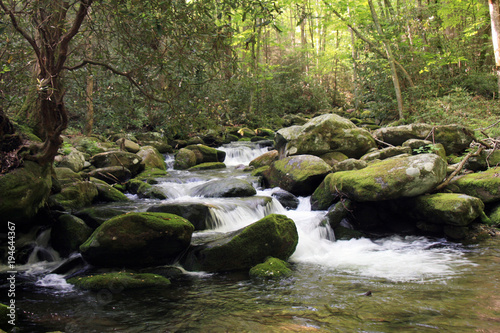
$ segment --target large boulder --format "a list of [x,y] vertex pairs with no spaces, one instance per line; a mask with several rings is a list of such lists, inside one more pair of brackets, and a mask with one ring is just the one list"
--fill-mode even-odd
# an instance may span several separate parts
[[166,170],[166,166],[165,159],[161,153],[155,148],[151,146],[140,147],[142,148],[136,154],[142,158],[142,162],[141,162],[146,170],[154,168],[162,170]]
[[148,288],[163,288],[168,287],[171,283],[168,278],[158,275],[150,273],[136,273],[120,271],[121,272],[114,272],[98,274],[82,277],[75,277],[68,279],[68,283],[75,285],[76,287],[80,289],[96,291],[109,290],[112,286],[116,290],[126,290]]
[[271,150],[261,155],[250,162],[249,165],[257,169],[258,168],[271,165],[274,162],[279,159],[279,155],[277,150]]
[[255,278],[266,279],[281,278],[291,276],[292,272],[290,265],[286,262],[278,258],[268,257],[265,262],[257,265],[251,268],[249,272],[250,277]]
[[83,220],[75,216],[68,214],[64,214],[58,217],[58,218],[52,227],[51,234],[51,243],[52,247],[65,257],[74,252],[78,251],[80,246],[85,242],[92,233],[93,229],[86,225]]
[[433,138],[435,143],[441,143],[444,147],[447,154],[456,154],[461,152],[470,146],[470,144],[475,138],[473,132],[469,129],[465,127],[457,125],[446,125],[436,126],[425,124],[413,124],[407,125],[380,128],[373,133],[374,137],[380,140],[395,146],[401,145],[406,141],[410,139],[428,139]]
[[478,198],[462,194],[448,193],[439,193],[430,195],[424,195],[417,197],[411,201],[413,208],[411,214],[420,221],[424,221],[426,223],[443,224],[462,227],[467,226],[482,214],[484,210],[484,203]]
[[185,148],[181,148],[177,153],[175,156],[174,168],[180,170],[184,170],[194,166],[197,164],[197,157],[195,153],[191,150]]
[[174,262],[189,246],[194,228],[190,222],[183,218],[172,214],[146,212],[148,213],[130,213],[114,217],[107,221],[97,228],[89,238],[80,248],[82,255],[86,261],[95,266],[114,267],[144,267],[169,264]]
[[403,156],[391,158],[370,164],[365,168],[361,170],[338,172],[328,175],[312,196],[313,206],[318,209],[327,209],[338,196],[345,196],[358,202],[387,200],[417,196],[429,191],[442,182],[446,174],[447,164],[442,158],[435,154],[420,154],[413,156]]
[[279,187],[295,195],[304,196],[311,195],[324,178],[330,172],[331,168],[324,160],[319,157],[311,155],[300,155],[296,156],[290,156],[274,162],[263,174],[266,184],[270,187]]
[[91,159],[91,163],[98,168],[112,167],[120,166],[127,169],[131,171],[132,176],[136,175],[141,172],[144,168],[141,157],[135,154],[129,152],[119,151],[111,151],[94,155]]
[[23,167],[12,170],[6,174],[0,175],[0,221],[22,222],[26,222],[33,217],[46,202],[49,196],[52,184],[51,169],[49,165],[43,167],[36,163],[29,161],[24,161]]
[[277,133],[275,137],[276,148],[279,152],[281,157],[293,155],[301,155],[306,154],[320,156],[326,153],[335,151],[343,153],[349,157],[358,158],[365,154],[369,150],[376,147],[375,141],[368,131],[357,127],[349,120],[334,114],[326,114],[312,119],[302,126],[293,126],[281,129]]
[[183,266],[190,270],[217,271],[224,271],[248,269],[256,265],[265,261],[268,256],[286,260],[292,255],[298,242],[298,234],[294,221],[283,215],[272,214],[244,228],[224,235],[219,238],[204,243],[199,243],[193,238],[193,248],[188,254]]
[[60,155],[56,156],[55,163],[56,166],[69,168],[75,172],[80,172],[84,168],[85,158],[83,153],[74,148],[70,148],[69,153],[65,155]]
[[111,186],[107,183],[101,180],[94,178],[90,178],[90,181],[95,184],[98,192],[98,196],[96,198],[97,201],[106,202],[125,202],[131,200],[127,196],[117,189]]
[[174,214],[182,217],[186,219],[193,224],[195,230],[203,230],[207,229],[208,221],[210,218],[210,207],[208,204],[187,202],[180,202],[176,203],[167,203],[151,207],[146,211],[151,212],[158,212]]
[[57,204],[61,205],[64,209],[69,211],[79,209],[91,205],[98,195],[97,186],[93,183],[89,181],[77,181],[75,182],[66,184],[62,187],[61,192],[51,196],[51,199],[55,201]]
[[109,184],[123,183],[129,180],[132,176],[131,171],[127,168],[120,166],[108,166],[110,167],[105,167],[92,170],[88,174],[88,176],[101,180]]
[[226,156],[226,152],[201,144],[194,145],[189,145],[184,148],[190,150],[195,153],[196,159],[196,164],[211,162],[224,162]]
[[230,178],[224,179],[213,180],[203,184],[199,185],[193,189],[193,195],[195,196],[210,197],[214,198],[229,197],[241,197],[252,196],[256,194],[256,190],[249,182],[242,179],[234,178]]
[[445,190],[456,193],[461,193],[476,197],[480,199],[485,203],[500,201],[500,167],[495,167],[482,172],[473,173],[458,177],[451,182],[445,189]]

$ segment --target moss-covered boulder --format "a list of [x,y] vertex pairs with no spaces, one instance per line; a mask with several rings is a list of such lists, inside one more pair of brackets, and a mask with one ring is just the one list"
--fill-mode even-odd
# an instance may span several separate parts
[[142,158],[136,154],[128,152],[120,151],[111,151],[94,155],[91,159],[91,163],[97,168],[114,167],[119,166],[128,169],[132,174],[134,176],[141,172],[144,168],[144,165],[142,163]]
[[128,152],[135,153],[133,154],[138,153],[141,148],[140,145],[133,141],[125,138],[124,137],[117,140],[116,139],[116,144],[122,149]]
[[203,244],[198,244],[193,241],[194,246],[188,254],[183,266],[190,270],[215,271],[226,271],[248,269],[260,263],[264,262],[267,257],[273,257],[286,260],[292,255],[298,242],[298,234],[294,221],[283,215],[272,214],[242,229],[224,235],[219,238]]
[[192,192],[194,196],[210,197],[214,198],[231,197],[241,197],[252,196],[256,194],[256,191],[252,184],[245,180],[236,178],[226,179],[221,179],[210,181],[206,183],[199,185],[194,188]]
[[490,223],[497,226],[500,226],[500,204],[499,204],[492,208],[489,214]]
[[411,152],[413,155],[425,153],[433,153],[438,155],[442,158],[446,160],[447,159],[447,155],[446,151],[444,147],[441,143],[434,143],[430,141],[426,140],[416,139],[409,139],[402,144],[403,147],[407,147],[411,148]]
[[328,175],[312,195],[312,204],[319,209],[327,209],[337,196],[345,196],[358,202],[389,200],[420,195],[429,191],[442,182],[446,174],[447,163],[440,157],[434,154],[421,154],[421,155],[397,157],[391,158],[370,164],[365,168],[361,170],[338,172]]
[[75,181],[77,182],[70,183],[63,185],[61,191],[56,194],[51,196],[51,199],[64,208],[64,209],[69,211],[79,209],[91,205],[97,197],[98,193],[97,186],[93,183],[89,181]]
[[360,158],[360,160],[367,161],[372,161],[377,159],[381,160],[400,155],[405,154],[412,154],[412,151],[410,147],[403,147],[399,146],[397,147],[389,147],[378,150],[375,150],[364,155]]
[[101,202],[121,202],[130,201],[130,199],[124,194],[104,181],[92,177],[90,180],[96,186],[98,193],[97,197],[93,200]]
[[496,166],[500,165],[500,150],[485,149],[481,151],[481,153],[477,156],[473,156],[469,158],[466,162],[464,166],[467,169],[475,171],[482,171],[486,170],[492,166]]
[[332,173],[342,171],[360,170],[363,169],[368,165],[366,161],[350,158],[348,159],[337,163],[332,166]]
[[132,176],[132,172],[128,169],[124,167],[120,166],[109,166],[111,167],[106,167],[95,169],[89,172],[88,176],[104,181],[109,184],[123,183],[129,180]]
[[60,155],[56,156],[55,161],[55,165],[58,167],[65,167],[70,169],[75,172],[79,172],[83,169],[85,161],[85,157],[83,153],[79,151],[75,148],[70,148],[68,153],[64,155]]
[[291,275],[292,271],[289,264],[283,260],[276,258],[268,257],[265,262],[257,265],[251,268],[249,272],[250,277],[254,278],[267,279],[277,279],[287,277]]
[[145,213],[130,213],[114,217],[107,221],[97,228],[85,243],[80,246],[82,255],[91,265],[110,267],[144,267],[168,264],[175,262],[179,255],[188,249],[194,229],[192,224],[184,218],[172,214],[147,212]]
[[416,219],[427,223],[442,224],[463,227],[467,226],[484,213],[484,203],[478,198],[462,194],[448,193],[438,193],[430,195],[423,195],[416,198],[412,199],[412,204],[413,208],[411,213]]
[[365,154],[369,150],[376,147],[375,141],[368,131],[364,129],[358,128],[349,120],[334,114],[325,114],[312,119],[302,126],[293,126],[281,129],[276,133],[275,140],[276,148],[282,157],[292,155],[313,155],[320,156],[326,153],[335,151],[343,153],[349,157],[358,158]]
[[161,288],[168,287],[171,283],[169,279],[159,275],[148,273],[139,273],[125,272],[117,272],[105,273],[82,277],[69,278],[67,282],[74,285],[80,289],[96,291],[107,290],[126,290],[146,288]]
[[447,154],[456,154],[461,152],[468,148],[471,142],[475,139],[473,131],[465,127],[457,125],[448,125],[436,126],[425,124],[412,124],[410,125],[406,125],[380,128],[373,133],[374,137],[395,146],[401,145],[406,141],[410,139],[425,139],[429,137],[433,134],[434,142],[441,143],[444,147]]
[[474,173],[459,177],[451,182],[445,189],[445,190],[456,193],[461,193],[480,198],[485,203],[500,201],[500,167],[495,167],[482,172]]
[[151,207],[146,211],[151,212],[158,212],[174,214],[182,217],[186,219],[193,224],[195,230],[205,230],[209,224],[210,214],[210,208],[208,204],[199,203],[181,202],[176,203],[168,203],[155,206]]
[[261,155],[250,162],[249,165],[257,169],[263,166],[268,166],[272,164],[274,162],[279,159],[279,155],[277,150],[271,150]]
[[67,184],[70,184],[75,182],[82,181],[83,179],[80,174],[76,172],[69,168],[63,167],[58,167],[53,169],[54,171],[54,175],[55,179],[57,179],[59,185],[63,186]]
[[158,187],[149,184],[144,182],[141,182],[136,191],[136,195],[137,194],[139,198],[143,198],[158,199],[163,200],[168,198],[168,196]]
[[344,161],[348,159],[348,157],[344,154],[340,152],[330,152],[320,156],[325,162],[331,166],[333,166],[338,163]]
[[266,185],[270,187],[279,187],[296,195],[305,196],[311,195],[327,174],[330,172],[331,168],[324,160],[316,156],[310,155],[298,155],[285,158],[274,162],[269,169],[264,172],[264,177]]
[[23,167],[12,170],[6,174],[0,175],[0,221],[7,221],[25,223],[30,220],[47,201],[52,186],[51,167],[47,165],[43,167],[36,163],[29,161],[25,161]]
[[142,162],[141,162],[144,166],[144,170],[153,169],[166,170],[166,166],[165,159],[161,153],[155,148],[151,146],[145,146],[140,148],[140,149],[137,153],[138,156],[142,158]]
[[139,180],[147,183],[153,185],[158,183],[158,182],[157,178],[166,177],[170,176],[169,175],[167,171],[162,169],[152,168],[151,169],[147,169],[142,172],[135,177],[134,180]]
[[114,217],[125,214],[131,210],[127,207],[110,207],[107,205],[92,205],[94,206],[83,208],[72,213],[81,219],[89,226],[93,229],[95,229],[108,220]]
[[224,162],[226,156],[226,152],[201,144],[194,145],[189,145],[184,148],[190,150],[195,154],[196,158],[196,164],[211,162]]
[[81,219],[75,216],[68,214],[62,214],[56,221],[52,227],[51,234],[51,244],[53,248],[65,257],[74,252],[78,251],[80,246],[84,243],[93,232],[93,229],[86,225],[86,223]]
[[177,153],[175,156],[174,168],[180,170],[184,170],[194,166],[197,164],[197,158],[195,153],[191,150],[185,148],[181,148]]
[[221,162],[205,162],[207,163],[202,163],[194,166],[188,169],[190,171],[208,170],[217,169],[222,169],[226,168],[226,167],[225,163]]

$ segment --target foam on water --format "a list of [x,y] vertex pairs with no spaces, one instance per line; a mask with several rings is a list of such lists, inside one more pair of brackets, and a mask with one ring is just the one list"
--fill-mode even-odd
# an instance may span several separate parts
[[36,285],[40,287],[49,288],[55,290],[59,292],[70,292],[74,290],[74,286],[68,283],[65,279],[63,275],[55,274],[49,274],[36,281],[35,285]]
[[256,148],[255,144],[251,143],[241,142],[237,142],[228,144],[218,148],[220,150],[226,152],[226,157],[224,163],[228,166],[234,166],[244,164],[242,165],[247,165],[254,159],[269,151],[268,147],[260,148]]

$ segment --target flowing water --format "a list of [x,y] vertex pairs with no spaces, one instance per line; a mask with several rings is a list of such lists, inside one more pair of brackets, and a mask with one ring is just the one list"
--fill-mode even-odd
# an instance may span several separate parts
[[[35,249],[48,255],[30,258],[28,265],[17,267],[16,303],[20,316],[18,322],[19,332],[137,332],[500,332],[500,239],[493,239],[479,245],[465,246],[440,239],[412,236],[395,236],[378,239],[361,239],[335,242],[333,231],[323,225],[324,211],[310,211],[309,198],[301,198],[297,210],[285,210],[278,201],[261,200],[272,195],[273,189],[261,190],[257,179],[242,171],[239,165],[247,165],[254,158],[265,152],[265,148],[247,144],[220,148],[226,151],[228,168],[224,170],[193,172],[170,170],[170,177],[161,179],[158,185],[171,198],[163,202],[202,202],[211,204],[210,232],[223,232],[239,229],[271,213],[285,214],[295,221],[299,234],[299,243],[292,257],[293,275],[289,278],[276,281],[260,281],[249,279],[246,273],[211,274],[200,272],[188,272],[172,280],[171,288],[125,291],[115,286],[95,292],[75,290],[61,275],[47,273],[60,263],[58,255],[46,247],[47,232],[41,233]],[[225,177],[238,177],[250,180],[258,190],[257,196],[243,199],[238,198],[218,199],[193,197],[193,189],[206,181]],[[143,211],[161,201],[136,198],[130,205],[107,205],[135,211]],[[7,285],[1,287],[0,301],[7,303]]]

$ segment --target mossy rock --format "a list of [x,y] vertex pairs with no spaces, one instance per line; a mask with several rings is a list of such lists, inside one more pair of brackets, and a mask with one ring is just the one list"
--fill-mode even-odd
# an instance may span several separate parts
[[71,169],[66,167],[56,167],[58,168],[54,168],[55,177],[60,185],[62,186],[68,184],[69,184],[83,180],[82,176]]
[[158,183],[158,182],[157,178],[166,177],[170,176],[166,170],[165,170],[154,168],[149,168],[151,169],[147,169],[136,176],[134,179],[137,180],[143,181],[149,184],[153,185]]
[[252,160],[249,164],[249,166],[252,166],[257,169],[263,166],[270,166],[271,164],[279,159],[279,155],[277,150],[272,150],[268,152],[267,152]]
[[94,230],[106,221],[114,217],[125,214],[131,210],[127,207],[119,208],[114,207],[110,207],[107,205],[92,205],[94,206],[84,208],[73,213],[77,217],[83,220],[89,226]]
[[400,155],[407,154],[412,154],[412,149],[409,147],[388,147],[382,149],[373,151],[366,154],[361,157],[360,160],[368,162],[376,159],[381,160]]
[[241,136],[239,137],[247,138],[251,138],[255,136],[256,135],[255,131],[248,128],[242,128],[237,131],[237,133]]
[[337,163],[332,166],[332,173],[338,172],[341,171],[346,171],[359,170],[363,169],[368,166],[368,163],[365,161],[350,158],[343,161]]
[[207,163],[202,163],[194,166],[188,169],[190,171],[208,170],[215,169],[222,169],[226,168],[226,167],[225,163],[221,162],[205,162]]
[[196,158],[196,164],[211,162],[224,162],[226,156],[226,152],[201,144],[194,145],[189,145],[184,148],[190,150],[195,154]]
[[98,192],[97,198],[95,200],[102,202],[124,202],[131,200],[124,194],[122,192],[111,186],[107,183],[101,180],[94,178],[90,178],[90,181],[95,184]]
[[137,189],[137,195],[141,198],[147,198],[164,200],[168,198],[168,197],[160,188],[156,187],[144,182],[143,181]]
[[260,136],[270,138],[274,138],[275,133],[276,132],[272,130],[267,128],[257,128],[255,132],[258,136]]
[[242,229],[227,234],[201,245],[195,245],[189,253],[183,265],[188,269],[207,271],[227,271],[248,269],[260,263],[264,262],[267,257],[273,257],[284,260],[287,260],[294,252],[298,242],[298,234],[294,221],[283,215],[271,214],[256,222]]
[[108,289],[111,290],[126,290],[148,288],[162,288],[170,286],[171,283],[169,279],[159,275],[148,273],[115,272],[114,272],[106,273],[83,277],[76,277],[68,279],[67,282],[75,286],[80,289],[95,291],[99,291]]
[[344,154],[340,152],[330,152],[320,156],[320,158],[324,160],[325,162],[331,166],[348,159],[348,157]]
[[479,172],[465,175],[452,181],[444,190],[456,193],[461,193],[476,197],[480,199],[485,203],[500,201],[500,167],[495,167],[482,172]]
[[0,221],[6,221],[26,223],[33,218],[40,208],[47,202],[52,185],[51,168],[49,165],[43,167],[36,163],[29,161],[24,161],[23,167],[12,170],[8,173],[0,176]]
[[128,152],[120,151],[111,151],[97,154],[92,157],[91,162],[96,168],[115,167],[122,167],[128,169],[132,174],[133,177],[145,169],[142,163],[142,158],[136,154]]
[[175,156],[174,168],[180,170],[185,170],[196,165],[197,163],[197,157],[195,153],[191,150],[185,148],[181,148]]
[[80,246],[84,243],[93,232],[93,229],[86,225],[83,220],[75,216],[68,214],[62,214],[54,224],[51,231],[51,244],[53,248],[65,257],[74,252],[78,251]]
[[269,166],[263,166],[251,171],[251,176],[258,177],[260,177],[264,175],[265,171],[269,169],[271,167]]
[[420,196],[412,200],[412,214],[419,220],[425,221],[426,223],[443,224],[452,226],[463,227],[468,225],[483,214],[484,210],[484,203],[478,198],[462,194],[448,193],[438,193],[436,194]]
[[490,220],[492,225],[500,226],[500,204],[497,205],[497,206],[492,209],[489,215]]
[[97,186],[93,183],[89,181],[79,181],[71,184],[67,184],[62,188],[61,192],[50,197],[54,200],[64,208],[64,209],[69,211],[79,209],[91,205],[98,195]]
[[141,162],[144,166],[145,170],[151,169],[155,169],[166,170],[166,165],[165,160],[162,154],[155,148],[151,146],[145,146],[140,148],[140,149],[137,153],[138,156],[142,158],[142,162]]
[[94,266],[115,267],[146,267],[173,263],[189,246],[194,227],[188,220],[173,214],[146,212],[148,213],[130,213],[114,217],[107,221],[97,228],[85,243],[80,246],[80,250],[85,260]]
[[250,277],[254,278],[267,279],[277,279],[281,278],[288,277],[292,274],[292,271],[289,264],[283,260],[276,258],[268,257],[265,262],[257,265],[251,268],[249,272]]
[[361,170],[338,172],[328,175],[312,195],[311,201],[317,209],[326,209],[332,204],[334,199],[339,196],[345,196],[355,201],[377,201],[397,199],[407,197],[414,197],[429,191],[442,182],[446,174],[447,163],[436,154],[422,154],[413,156],[395,157],[373,163]]
[[182,217],[186,219],[191,222],[196,230],[207,230],[207,223],[210,218],[210,209],[209,205],[201,203],[179,202],[177,203],[169,203],[163,204],[156,206],[151,207],[146,211],[151,212],[158,212],[174,214]]
[[88,176],[96,178],[106,182],[106,183],[110,184],[123,183],[129,180],[132,176],[132,172],[127,168],[120,166],[108,166],[110,167],[105,167],[92,170],[88,172]]
[[446,151],[444,147],[441,143],[433,143],[432,141],[417,139],[409,139],[402,144],[403,147],[408,147],[412,149],[411,153],[415,155],[415,154],[426,153],[434,153],[438,155],[443,159],[447,160],[447,155]]
[[199,185],[193,189],[193,195],[196,196],[209,197],[213,198],[242,197],[252,196],[256,194],[256,191],[252,184],[245,180],[236,178],[225,178],[227,179],[222,179],[210,181],[206,183]]
[[311,195],[327,174],[330,172],[331,168],[326,162],[317,156],[309,155],[297,155],[284,158],[274,162],[269,169],[264,172],[264,179],[268,187],[279,187],[295,195],[306,196]]

